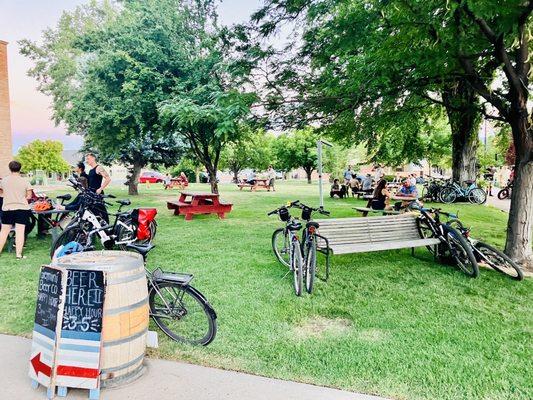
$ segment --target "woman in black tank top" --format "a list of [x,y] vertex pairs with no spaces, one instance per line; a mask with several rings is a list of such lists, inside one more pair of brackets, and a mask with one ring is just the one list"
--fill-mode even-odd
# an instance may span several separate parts
[[381,179],[378,183],[375,189],[371,203],[371,208],[377,210],[384,210],[386,206],[387,197],[387,193],[386,186],[387,182],[385,179]]

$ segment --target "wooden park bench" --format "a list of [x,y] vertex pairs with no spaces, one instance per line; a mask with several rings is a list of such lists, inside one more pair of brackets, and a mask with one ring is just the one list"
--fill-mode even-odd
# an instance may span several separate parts
[[417,226],[417,217],[412,214],[401,214],[403,215],[368,217],[317,220],[320,226],[318,231],[320,235],[318,242],[318,249],[329,256],[330,252],[334,255],[409,248],[414,252],[415,247],[433,246],[439,244],[441,240],[433,238],[425,239],[420,236]]
[[240,182],[236,185],[240,188],[238,189],[241,190],[244,188],[248,188],[252,191],[259,189],[265,189],[269,192],[271,188],[270,185],[270,180],[268,179],[256,179],[254,185],[251,184],[243,181],[244,182]]

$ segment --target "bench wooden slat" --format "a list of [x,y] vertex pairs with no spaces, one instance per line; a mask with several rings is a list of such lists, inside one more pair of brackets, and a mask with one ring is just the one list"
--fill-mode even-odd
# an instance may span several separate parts
[[380,251],[407,248],[428,246],[440,243],[440,240],[436,239],[417,239],[419,240],[397,241],[391,241],[379,243],[365,244],[330,245],[330,248],[336,255],[353,253],[364,252]]

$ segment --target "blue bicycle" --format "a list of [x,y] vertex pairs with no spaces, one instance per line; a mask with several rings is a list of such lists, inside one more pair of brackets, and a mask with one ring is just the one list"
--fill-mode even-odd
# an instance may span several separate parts
[[466,186],[464,187],[460,185],[456,182],[453,182],[442,188],[439,194],[440,201],[444,203],[450,204],[456,201],[460,198],[464,198],[468,200],[471,204],[485,204],[487,197],[487,193],[476,184],[475,181],[465,181]]

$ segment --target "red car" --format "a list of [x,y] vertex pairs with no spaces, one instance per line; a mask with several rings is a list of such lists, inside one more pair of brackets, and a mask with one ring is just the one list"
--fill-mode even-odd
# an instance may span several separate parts
[[143,172],[140,177],[139,179],[139,183],[162,183],[165,181],[165,177],[162,173],[149,171],[147,172]]

